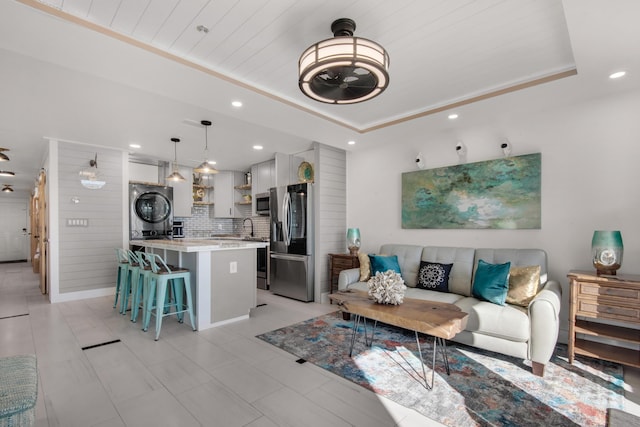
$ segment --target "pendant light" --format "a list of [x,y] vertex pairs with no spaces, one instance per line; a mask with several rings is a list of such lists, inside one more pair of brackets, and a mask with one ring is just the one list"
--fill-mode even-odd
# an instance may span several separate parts
[[0,161],[9,161],[10,159],[7,155],[2,152],[5,151],[9,151],[9,149],[0,147]]
[[208,159],[208,135],[207,130],[208,126],[211,126],[212,122],[207,120],[202,120],[201,123],[205,129],[205,160],[199,165],[194,169],[194,172],[202,174],[214,174],[218,173],[218,170],[211,166],[211,164]]
[[173,167],[171,175],[168,176],[167,179],[168,180],[176,182],[184,182],[185,178],[179,173],[177,159],[177,143],[181,141],[180,140],[179,138],[171,138],[171,141],[174,142],[174,158]]
[[4,184],[4,186],[2,190],[2,192],[5,192],[10,193],[14,191],[11,185],[9,184]]

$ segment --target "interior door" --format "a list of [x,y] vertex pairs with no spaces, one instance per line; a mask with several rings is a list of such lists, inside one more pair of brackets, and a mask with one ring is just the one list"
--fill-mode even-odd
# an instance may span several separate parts
[[37,241],[37,247],[34,262],[34,272],[36,272],[35,263],[39,264],[37,268],[40,275],[40,288],[42,293],[46,294],[48,290],[47,282],[48,278],[47,260],[48,226],[47,204],[46,195],[46,172],[42,169],[38,178],[38,183],[36,201],[37,209],[31,214],[36,216],[35,220],[37,224],[36,229],[32,231]]
[[0,218],[3,218],[2,223],[2,228],[0,231],[0,262],[21,261],[27,261],[28,257],[27,232],[27,202],[15,200],[0,204]]

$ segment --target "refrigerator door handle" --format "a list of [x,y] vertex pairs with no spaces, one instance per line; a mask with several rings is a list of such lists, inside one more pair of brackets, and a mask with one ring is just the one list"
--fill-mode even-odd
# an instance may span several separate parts
[[274,259],[279,259],[295,261],[303,261],[308,257],[305,255],[293,255],[274,253],[270,253],[270,257]]
[[291,221],[290,214],[291,200],[290,193],[286,192],[283,199],[283,229],[284,239],[287,246],[289,246],[291,242],[290,219]]

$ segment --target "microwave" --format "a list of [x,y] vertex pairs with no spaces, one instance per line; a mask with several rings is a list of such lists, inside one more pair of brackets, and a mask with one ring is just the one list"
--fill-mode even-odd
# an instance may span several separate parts
[[266,216],[270,215],[270,193],[267,192],[265,193],[256,194],[255,199],[256,208],[256,212],[258,215],[262,215]]

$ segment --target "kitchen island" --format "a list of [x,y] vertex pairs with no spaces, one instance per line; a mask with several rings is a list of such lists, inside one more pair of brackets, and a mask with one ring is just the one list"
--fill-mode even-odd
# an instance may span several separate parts
[[147,252],[158,253],[169,264],[189,269],[191,273],[191,283],[197,330],[202,330],[247,318],[251,309],[256,307],[256,258],[256,248],[268,246],[266,242],[234,240],[173,239],[175,240],[131,240],[129,246],[143,246]]

